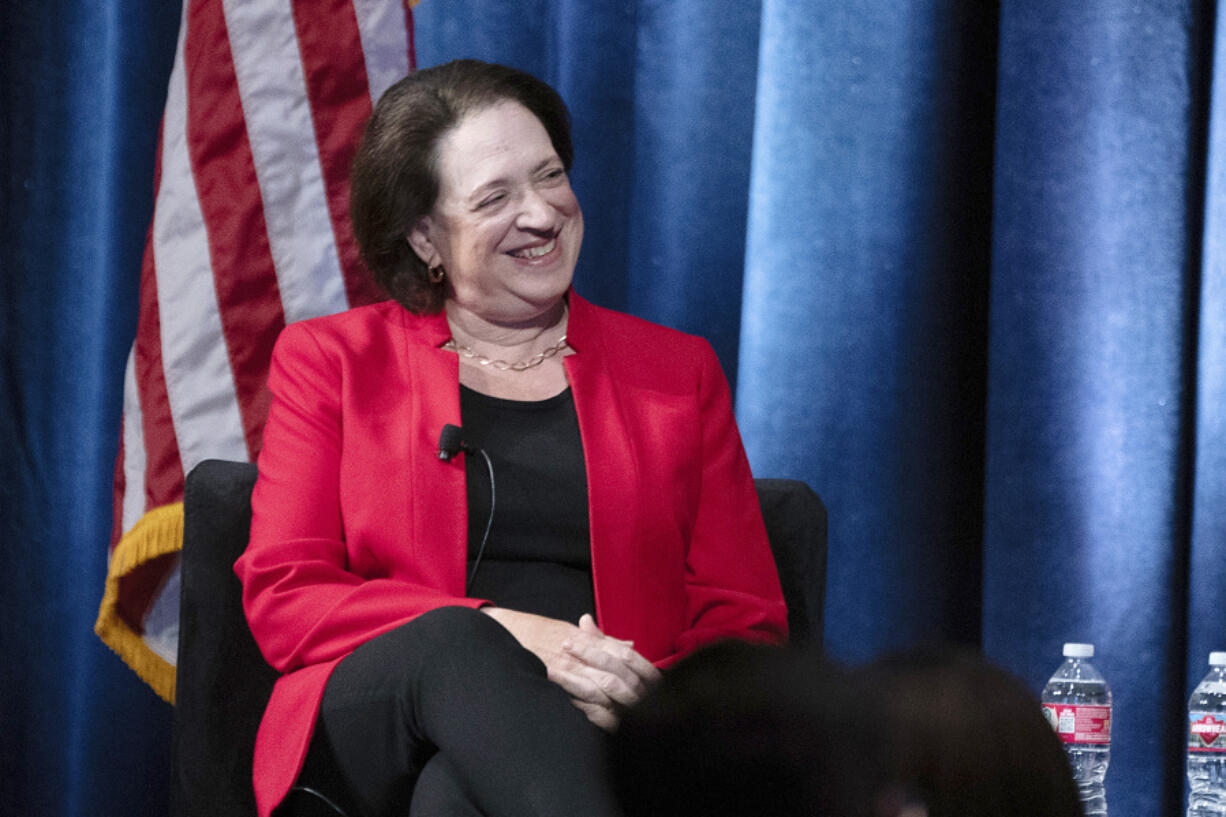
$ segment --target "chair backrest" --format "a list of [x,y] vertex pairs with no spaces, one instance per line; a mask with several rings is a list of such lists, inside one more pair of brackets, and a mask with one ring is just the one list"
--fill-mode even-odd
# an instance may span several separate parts
[[755,481],[770,544],[776,564],[787,608],[791,643],[810,644],[818,648],[822,647],[828,542],[827,510],[819,496],[804,482],[797,480],[760,478]]
[[[186,478],[184,543],[181,558],[181,588],[177,683],[172,745],[171,817],[243,817],[256,814],[250,776],[256,731],[277,675],[262,657],[250,633],[241,607],[241,587],[232,566],[247,545],[251,520],[250,498],[258,470],[254,464],[209,459],[196,466]],[[755,482],[788,609],[789,625],[793,641],[821,645],[826,564],[827,516],[819,496],[801,481],[759,478]]]
[[181,586],[176,695],[172,744],[171,817],[243,816],[256,814],[251,777],[255,733],[277,674],[263,659],[248,628],[241,604],[241,587],[232,566],[247,545],[251,519],[250,499],[257,472],[255,464],[210,460],[198,464],[186,477],[184,535],[180,572]]

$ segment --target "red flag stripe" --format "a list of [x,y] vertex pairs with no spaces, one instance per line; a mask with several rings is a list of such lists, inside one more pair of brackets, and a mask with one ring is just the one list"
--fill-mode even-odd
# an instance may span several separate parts
[[378,290],[360,262],[348,215],[349,173],[356,147],[356,138],[372,110],[358,21],[351,0],[294,0],[293,13],[325,188],[327,203],[349,304],[358,305],[381,299]]
[[[150,222],[142,262],[137,333],[125,375],[124,433],[123,444],[124,476],[121,527],[112,540],[112,547],[123,532],[129,530],[148,509],[175,501],[181,496],[184,477],[177,439],[170,411],[160,349],[161,336],[156,273],[152,245],[154,225]],[[163,171],[164,121],[160,123],[154,169],[154,200],[160,195]],[[184,35],[180,32],[180,49]]]
[[222,9],[216,2],[196,2],[189,23],[189,35],[185,45],[187,121],[187,146],[207,242],[219,315],[246,444],[246,458],[254,460],[258,452],[269,400],[265,379],[272,347],[285,322],[254,164]]
[[145,510],[179,500],[181,496],[184,475],[174,422],[170,409],[167,385],[164,374],[161,345],[161,327],[156,270],[151,243],[146,248],[141,279],[141,304],[138,330],[133,349],[133,375],[139,395],[136,416],[141,432],[137,437],[128,437],[128,443],[139,441],[143,443],[143,452],[139,452],[132,444],[125,445],[125,457],[131,459],[136,452],[142,455],[126,469],[130,492],[135,484],[144,501],[125,500],[124,530],[129,529]]

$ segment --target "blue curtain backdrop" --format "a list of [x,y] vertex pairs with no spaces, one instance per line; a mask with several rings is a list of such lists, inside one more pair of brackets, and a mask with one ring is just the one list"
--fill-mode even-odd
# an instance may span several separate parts
[[[521,0],[425,0],[415,9],[420,66],[466,55],[515,64],[554,82],[573,109],[577,152],[574,180],[589,224],[577,285],[593,300],[710,337],[737,389],[737,411],[756,474],[803,478],[822,494],[832,513],[826,643],[837,658],[859,662],[891,648],[940,639],[976,644],[1038,691],[1068,640],[1093,640],[1117,701],[1109,796],[1115,814],[1174,815],[1183,810],[1182,709],[1211,649],[1226,649],[1226,32],[1212,0],[1001,0],[824,0]],[[151,0],[0,6],[2,337],[3,596],[0,802],[15,815],[121,815],[165,813],[169,711],[91,635],[104,569],[123,359],[134,330],[139,259],[149,215],[154,147],[179,13]]]
[[154,153],[180,13],[173,5],[129,0],[89,3],[60,0],[37,2],[0,2],[0,336],[2,343],[0,374],[0,596],[5,606],[0,638],[0,812],[15,815],[165,815],[168,792],[169,709],[93,635],[110,534],[111,480],[118,440],[122,371],[135,328],[140,261],[151,211]]

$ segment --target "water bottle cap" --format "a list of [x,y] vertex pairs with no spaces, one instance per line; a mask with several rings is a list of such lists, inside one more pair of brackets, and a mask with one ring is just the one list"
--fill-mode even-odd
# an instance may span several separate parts
[[1217,651],[1209,653],[1209,657],[1208,662],[1210,666],[1226,666],[1226,651]]
[[1069,658],[1089,658],[1094,656],[1094,645],[1089,643],[1065,643],[1063,647],[1063,656]]

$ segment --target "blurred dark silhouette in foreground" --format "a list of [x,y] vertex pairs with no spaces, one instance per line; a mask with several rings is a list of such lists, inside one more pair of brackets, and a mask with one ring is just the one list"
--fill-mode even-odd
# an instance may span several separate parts
[[626,713],[612,741],[611,773],[627,817],[731,817],[737,815],[784,817],[1081,817],[1081,808],[1062,747],[1042,715],[1037,699],[1015,678],[970,650],[947,648],[915,650],[886,656],[858,670],[843,669],[811,651],[725,642],[702,650],[679,663],[638,705]]

